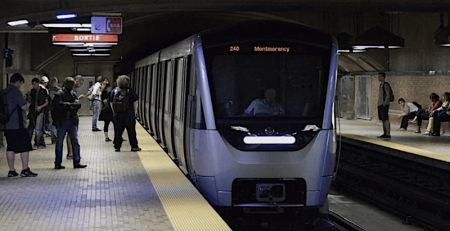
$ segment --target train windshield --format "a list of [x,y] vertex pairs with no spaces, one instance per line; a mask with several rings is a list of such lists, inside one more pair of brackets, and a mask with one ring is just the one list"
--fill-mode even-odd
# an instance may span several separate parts
[[264,117],[305,118],[322,121],[330,61],[330,50],[326,48],[301,44],[277,42],[270,42],[251,42],[212,47],[205,49],[206,62],[216,119],[246,118],[251,119]]

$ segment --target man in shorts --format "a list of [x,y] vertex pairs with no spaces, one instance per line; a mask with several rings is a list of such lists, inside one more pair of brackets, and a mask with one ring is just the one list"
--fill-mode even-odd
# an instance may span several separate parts
[[15,154],[21,153],[22,168],[23,169],[20,175],[23,177],[36,177],[38,174],[32,172],[28,166],[29,157],[29,153],[32,149],[31,142],[31,138],[27,130],[27,115],[26,111],[29,106],[22,93],[20,90],[20,86],[24,83],[24,77],[20,74],[16,73],[11,76],[10,83],[5,90],[5,96],[7,108],[10,118],[4,127],[4,132],[7,144],[7,158],[10,171],[9,169],[8,177],[14,177],[19,175],[14,168]]
[[381,120],[382,121],[384,134],[380,136],[376,137],[378,138],[383,139],[389,139],[391,138],[390,133],[389,110],[390,100],[389,102],[390,94],[390,85],[385,82],[386,74],[382,72],[378,73],[378,79],[381,83],[379,88],[378,107],[378,112],[379,120]]

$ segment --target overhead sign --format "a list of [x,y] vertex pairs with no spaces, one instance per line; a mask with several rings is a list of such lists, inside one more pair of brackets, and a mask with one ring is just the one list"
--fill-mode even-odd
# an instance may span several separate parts
[[118,35],[114,35],[94,34],[53,34],[52,37],[52,42],[93,42],[91,43],[100,42],[118,42]]
[[122,34],[122,17],[91,17],[91,33],[96,34]]

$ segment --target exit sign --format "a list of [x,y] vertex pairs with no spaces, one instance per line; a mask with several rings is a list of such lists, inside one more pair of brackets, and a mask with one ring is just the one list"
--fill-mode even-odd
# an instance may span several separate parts
[[122,18],[120,17],[91,17],[91,33],[96,34],[122,34]]

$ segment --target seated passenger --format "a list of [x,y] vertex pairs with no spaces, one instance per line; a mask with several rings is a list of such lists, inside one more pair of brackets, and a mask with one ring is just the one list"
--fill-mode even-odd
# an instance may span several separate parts
[[258,99],[253,100],[244,112],[247,115],[282,115],[284,114],[284,110],[279,103],[275,101],[276,97],[276,90],[273,88],[267,88],[264,93],[264,98],[262,99],[258,98]]
[[429,120],[430,117],[433,116],[433,111],[438,108],[441,107],[442,103],[442,102],[439,97],[436,93],[433,93],[430,95],[430,99],[432,102],[429,108],[424,110],[422,109],[417,111],[417,130],[414,132],[419,133],[421,133],[421,128],[422,120]]
[[398,102],[401,106],[403,111],[404,112],[397,117],[402,119],[400,127],[398,130],[405,131],[407,130],[408,125],[408,121],[416,116],[416,113],[419,109],[415,104],[411,103],[406,103],[404,99],[402,98],[401,97],[398,101]]
[[443,97],[444,101],[441,107],[435,110],[436,115],[434,117],[434,122],[432,123],[431,117],[430,119],[430,123],[433,127],[433,132],[428,135],[436,136],[440,136],[441,122],[450,121],[450,93],[446,91],[443,95]]

